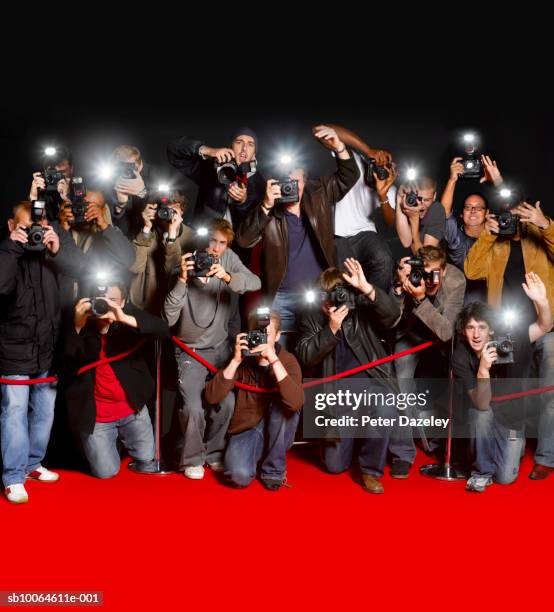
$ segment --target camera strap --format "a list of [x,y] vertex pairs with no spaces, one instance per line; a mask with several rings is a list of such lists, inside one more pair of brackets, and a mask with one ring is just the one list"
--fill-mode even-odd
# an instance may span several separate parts
[[192,320],[194,325],[202,329],[207,329],[211,327],[216,318],[220,302],[222,281],[218,279],[219,281],[217,293],[215,310],[212,318],[210,322],[205,326],[201,325],[197,322],[195,317],[190,299],[190,292],[187,292],[187,301],[190,314]]

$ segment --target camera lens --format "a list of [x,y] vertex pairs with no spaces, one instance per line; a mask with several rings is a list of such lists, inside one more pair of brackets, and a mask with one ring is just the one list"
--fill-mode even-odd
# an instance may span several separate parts
[[283,196],[291,195],[292,191],[292,184],[290,183],[286,183],[281,186],[281,192]]
[[512,344],[509,340],[505,340],[498,344],[498,351],[503,354],[506,354],[511,352],[513,347],[512,348]]
[[94,298],[91,302],[91,307],[92,313],[96,316],[101,316],[105,315],[109,311],[109,307],[107,301],[102,298]]

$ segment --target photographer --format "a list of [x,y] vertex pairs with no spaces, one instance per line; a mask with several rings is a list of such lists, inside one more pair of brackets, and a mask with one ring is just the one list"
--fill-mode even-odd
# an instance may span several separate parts
[[[535,309],[522,290],[521,282],[527,272],[535,272],[545,283],[551,308],[554,303],[554,222],[542,212],[539,201],[533,206],[525,201],[508,211],[503,212],[503,225],[511,226],[513,231],[508,234],[499,234],[499,215],[488,213],[484,229],[467,256],[464,267],[468,279],[485,279],[488,290],[488,303],[495,308],[507,305],[516,310],[521,323],[530,324],[535,318]],[[533,480],[543,480],[554,470],[554,393],[546,393],[544,397],[544,405],[539,415],[537,451],[535,455],[535,464],[530,476]],[[554,332],[550,331],[535,343],[533,353],[535,372],[541,379],[554,380]]]
[[[194,214],[194,224],[206,223],[210,218],[226,218],[236,230],[249,211],[263,198],[264,188],[264,179],[255,169],[255,160],[258,142],[255,132],[247,127],[240,127],[235,132],[231,140],[230,147],[217,148],[208,146],[201,141],[184,136],[169,143],[167,148],[168,162],[198,186],[198,194]],[[225,164],[230,173],[222,172],[221,168]]]
[[[417,258],[406,257],[401,260],[397,272],[397,279],[392,294],[397,300],[402,313],[396,332],[395,354],[428,341],[439,343],[439,347],[434,347],[423,352],[416,352],[394,360],[396,375],[402,388],[411,386],[416,373],[416,369],[421,359],[433,364],[434,377],[440,377],[436,364],[445,364],[446,357],[440,345],[452,339],[456,317],[463,306],[466,281],[463,273],[453,265],[446,263],[446,253],[438,247],[426,246],[418,250]],[[411,430],[405,427],[394,431],[389,448],[393,459],[391,475],[398,478],[406,478],[417,453]]]
[[[65,276],[60,279],[60,287],[62,308],[66,309],[73,306],[79,294],[79,283],[86,285],[89,280],[84,274],[97,272],[101,270],[108,270],[112,273],[124,278],[131,275],[129,271],[135,259],[135,253],[132,245],[125,237],[120,230],[111,225],[110,213],[101,191],[89,191],[84,197],[84,203],[79,204],[79,220],[75,216],[75,207],[71,201],[65,202],[60,211],[59,218],[61,226],[70,233],[76,245],[85,256],[86,270],[80,277],[71,277]],[[81,287],[81,294],[87,291],[86,287]]]
[[[331,299],[327,299],[318,312],[306,313],[300,321],[300,337],[296,349],[300,362],[307,367],[321,364],[323,377],[337,374],[386,356],[386,351],[380,337],[384,330],[394,326],[400,314],[398,303],[385,292],[367,282],[361,264],[354,259],[347,259],[344,264],[348,273],[341,273],[337,268],[330,268],[321,273],[320,287],[330,295],[346,282],[352,288],[348,293],[353,292],[351,298],[356,307],[352,310],[345,304],[334,303]],[[343,438],[337,441],[323,441],[322,446],[324,464],[330,473],[340,473],[349,468],[355,453],[362,473],[362,486],[368,493],[383,493],[384,489],[380,481],[383,474],[391,429],[381,428],[378,436],[365,438],[359,446],[355,439]],[[364,371],[357,376],[366,379],[392,379],[392,367],[389,362]],[[383,405],[375,409],[375,416],[396,417],[395,408]]]
[[283,196],[281,183],[271,178],[267,183],[265,195],[259,206],[252,210],[239,228],[237,239],[240,246],[249,249],[262,240],[264,292],[273,302],[272,308],[281,318],[282,344],[291,351],[295,343],[293,336],[297,329],[297,320],[301,315],[304,304],[304,290],[316,280],[323,269],[335,265],[336,259],[333,226],[333,206],[343,198],[359,177],[359,171],[355,161],[334,130],[326,126],[317,126],[314,130],[314,137],[327,148],[335,152],[336,174],[311,181],[307,181],[305,169],[297,168],[290,173],[288,187],[296,185],[298,192],[293,201],[278,202]]
[[436,180],[425,176],[416,178],[415,183],[401,186],[397,193],[397,200],[395,221],[397,233],[403,246],[410,249],[415,255],[422,246],[437,246],[444,237],[445,229],[445,211],[440,202],[436,200]]
[[154,383],[147,364],[139,350],[135,351],[121,359],[97,367],[79,375],[78,368],[105,358],[113,357],[137,347],[141,339],[146,337],[160,339],[169,337],[169,326],[159,318],[144,312],[127,302],[125,285],[112,280],[102,296],[80,298],[75,307],[73,320],[66,328],[63,357],[65,366],[64,383],[71,427],[81,441],[83,450],[93,475],[99,478],[115,477],[120,468],[120,457],[117,445],[118,438],[130,455],[147,467],[154,458],[154,441],[151,422],[146,404],[154,392]]
[[33,173],[33,179],[29,194],[29,201],[32,202],[40,198],[45,200],[48,217],[52,219],[56,218],[59,208],[62,203],[67,202],[70,196],[74,171],[72,155],[68,148],[63,147],[57,147],[51,152],[45,152],[43,160],[44,162],[44,170]]
[[361,174],[355,184],[335,206],[334,225],[337,259],[339,266],[348,257],[356,258],[361,263],[368,281],[388,292],[392,281],[394,262],[388,243],[382,238],[377,229],[381,222],[389,227],[395,224],[396,188],[393,184],[396,178],[396,171],[388,152],[371,148],[354,133],[343,127],[331,125],[343,143],[352,149],[352,153]]
[[[175,335],[203,358],[217,367],[221,367],[227,360],[230,352],[229,339],[233,334],[229,328],[232,315],[237,312],[238,295],[250,291],[257,291],[261,285],[260,279],[249,271],[230,248],[234,235],[230,222],[223,219],[212,219],[209,224],[209,245],[206,251],[196,251],[194,261],[192,252],[182,255],[179,277],[174,287],[167,295],[164,306],[164,316],[171,327],[176,326]],[[233,396],[227,396],[220,406],[209,406],[204,409],[202,395],[209,370],[179,348],[175,348],[179,375],[179,388],[183,402],[180,419],[185,440],[179,465],[187,478],[202,479],[204,475],[204,463],[216,470],[221,469],[227,428],[233,412]]]
[[[232,393],[235,381],[254,386],[269,388],[278,387],[278,396],[274,397],[239,389],[236,396],[235,407],[228,431],[230,436],[225,456],[225,477],[237,487],[247,487],[256,476],[258,463],[260,463],[261,482],[266,489],[277,492],[286,482],[286,453],[292,445],[304,399],[301,369],[295,357],[278,344],[280,319],[277,314],[271,312],[269,325],[265,329],[268,341],[250,349],[252,359],[243,355],[249,348],[245,332],[237,335],[233,357],[226,367],[220,369],[213,379],[208,382],[205,389],[206,401],[210,404],[219,404]],[[249,328],[253,330],[256,326],[256,317],[251,317]]]
[[[525,275],[523,290],[533,303],[539,315],[531,325],[518,326],[508,335],[512,354],[507,363],[500,365],[495,363],[503,352],[496,348],[501,339],[494,333],[499,316],[491,307],[479,302],[467,305],[457,318],[457,329],[461,339],[453,355],[452,366],[454,376],[461,380],[465,394],[471,402],[468,414],[474,445],[474,461],[471,476],[467,482],[466,491],[483,492],[493,483],[510,484],[516,480],[525,442],[524,433],[525,418],[524,399],[513,399],[491,404],[491,397],[522,391],[519,379],[528,377],[533,349],[532,345],[551,329],[553,320],[545,286],[538,275],[531,273]],[[496,379],[517,379],[502,382]],[[496,343],[490,341],[498,339]]]
[[112,223],[117,228],[131,241],[140,230],[142,225],[142,212],[148,200],[148,169],[146,168],[139,149],[131,145],[120,145],[112,153],[112,163],[114,174],[113,181],[113,187],[104,194],[109,206]]
[[[60,306],[57,273],[78,274],[81,263],[78,252],[69,235],[58,228],[56,224],[49,226],[42,208],[43,219],[36,218],[31,202],[21,202],[13,208],[13,217],[8,220],[9,235],[0,244],[0,377],[18,380],[48,377],[52,367],[60,322]],[[3,477],[7,498],[13,503],[24,503],[29,500],[23,483],[27,477],[48,483],[57,480],[59,476],[40,465],[47,448],[54,416],[56,393],[56,383],[41,383],[33,385],[2,385],[1,414],[0,418]]]
[[184,194],[173,191],[160,203],[150,202],[142,213],[143,227],[134,239],[135,261],[130,271],[135,274],[130,287],[130,299],[133,304],[154,314],[160,313],[168,290],[168,280],[173,269],[180,264],[182,253],[192,250],[194,239],[192,230],[182,222],[186,204]]

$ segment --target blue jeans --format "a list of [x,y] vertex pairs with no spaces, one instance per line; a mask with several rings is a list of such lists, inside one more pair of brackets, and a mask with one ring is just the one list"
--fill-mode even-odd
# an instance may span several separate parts
[[337,237],[335,241],[337,250],[337,263],[339,268],[344,269],[344,260],[348,257],[352,257],[358,260],[361,264],[368,282],[388,292],[392,282],[394,262],[388,243],[375,231],[363,231],[353,236],[347,237]]
[[[543,395],[538,424],[538,438],[537,447],[535,455],[535,462],[550,467],[554,467],[554,392],[548,392]],[[543,336],[536,342],[534,352],[534,357],[538,363],[538,374],[540,378],[550,384],[554,381],[554,332],[550,332]]]
[[279,342],[288,352],[294,352],[295,346],[298,339],[298,333],[299,321],[306,309],[306,300],[305,293],[299,292],[278,291],[275,295],[271,309],[279,314],[281,321],[281,336]]
[[155,451],[152,425],[147,408],[143,407],[139,412],[116,421],[96,423],[92,434],[81,433],[81,439],[85,455],[88,461],[93,475],[99,478],[109,478],[114,476],[119,472],[121,460],[117,446],[118,436],[132,458],[139,461],[148,462],[153,460]]
[[[47,449],[54,417],[54,410],[57,388],[54,382],[35,385],[1,385],[1,410],[0,421],[3,470],[3,483],[5,487],[18,483],[23,483],[27,474],[40,467]],[[5,375],[1,377],[15,380],[26,380],[46,377],[48,373],[44,372],[37,375]]]
[[[364,439],[344,438],[337,441],[322,441],[322,458],[326,468],[330,473],[337,474],[349,469],[356,451],[359,466],[362,473],[379,477],[383,476],[392,429],[391,427],[373,427],[372,435]],[[382,406],[371,415],[372,417],[397,418],[398,412],[394,406]]]
[[279,404],[273,403],[268,406],[263,418],[255,427],[237,434],[231,435],[225,455],[225,476],[234,486],[243,487],[248,486],[256,476],[258,463],[262,460],[261,469],[261,480],[282,482],[286,474],[286,453],[292,446],[299,419],[300,413],[283,410]]
[[481,410],[469,408],[469,422],[473,439],[475,456],[473,464],[472,476],[489,476],[498,484],[509,484],[515,481],[518,474],[521,456],[525,442],[522,430],[510,430],[496,419],[494,413],[491,409]]

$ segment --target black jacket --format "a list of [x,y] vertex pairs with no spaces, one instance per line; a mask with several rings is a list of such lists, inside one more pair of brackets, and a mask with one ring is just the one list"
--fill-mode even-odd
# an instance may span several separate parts
[[46,251],[36,254],[26,251],[21,243],[16,242],[7,237],[0,244],[0,373],[5,374],[35,374],[50,370],[53,364],[54,350],[59,330],[61,317],[58,278],[58,274],[70,274],[78,277],[83,263],[83,254],[75,245],[70,235],[53,222],[52,226],[60,238],[60,249],[54,257]]
[[[96,422],[96,407],[94,395],[95,379],[95,368],[80,375],[77,374],[78,369],[99,359],[101,342],[100,335],[94,321],[89,321],[78,335],[71,320],[64,331],[63,348],[63,360],[64,368],[61,379],[65,393],[71,427],[76,432],[92,433]],[[123,309],[125,313],[135,317],[138,323],[137,329],[121,324],[112,324],[106,336],[106,356],[111,357],[124,352],[138,345],[143,338],[166,339],[170,334],[168,324],[158,317],[142,311],[128,302]],[[126,357],[110,364],[134,409],[140,410],[152,396],[155,386],[142,350],[139,349]]]
[[[328,267],[336,265],[336,250],[334,238],[334,205],[343,198],[359,178],[359,170],[353,156],[346,160],[336,158],[337,170],[333,175],[322,177],[317,180],[311,180],[306,183],[301,202],[301,210],[309,224],[309,229],[314,239],[313,243],[319,260]],[[252,248],[262,240],[264,293],[269,297],[274,297],[285,276],[289,264],[301,266],[301,262],[288,262],[288,232],[286,219],[284,215],[285,205],[276,205],[267,215],[262,209],[261,205],[253,209],[240,226],[237,233],[237,244],[243,248]]]
[[246,215],[252,208],[263,200],[266,187],[264,178],[257,172],[248,178],[247,191],[247,198],[244,204],[233,203],[229,205],[227,199],[227,187],[218,181],[215,166],[213,159],[204,159],[199,155],[199,150],[204,143],[184,136],[169,143],[167,148],[168,162],[176,168],[198,186],[198,193],[193,220],[195,224],[214,218],[224,217],[228,209],[230,209],[233,227],[236,230]]
[[[302,317],[300,324],[300,337],[296,347],[296,355],[306,367],[321,365],[323,377],[336,374],[335,363],[335,350],[344,335],[345,340],[361,364],[367,363],[386,356],[387,353],[380,338],[385,329],[394,326],[400,315],[399,305],[392,297],[377,287],[375,302],[370,302],[368,298],[362,295],[357,298],[357,307],[344,319],[341,330],[336,336],[331,332],[326,315],[320,310],[308,313]],[[370,378],[394,378],[392,362],[388,362],[364,371]]]

